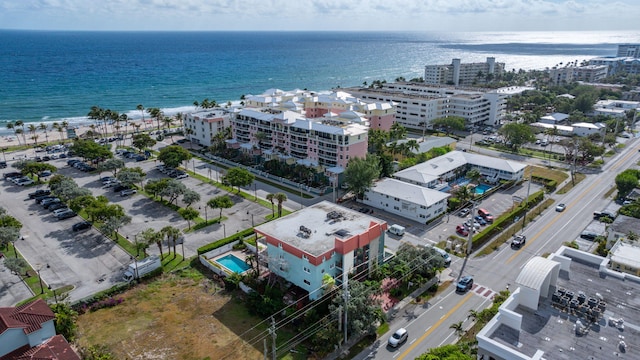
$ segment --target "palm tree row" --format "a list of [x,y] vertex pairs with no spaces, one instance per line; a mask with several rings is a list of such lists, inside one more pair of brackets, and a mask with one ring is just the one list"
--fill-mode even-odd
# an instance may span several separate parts
[[[27,126],[26,130],[24,121],[18,120],[15,122],[9,122],[6,126],[8,130],[13,130],[20,145],[27,145],[26,131],[27,132],[29,133],[29,140],[33,140],[36,146],[38,145],[38,140],[40,137],[39,131],[44,131],[45,143],[49,143],[49,131],[55,130],[59,132],[59,140],[63,141],[63,132],[67,130],[69,126],[68,122],[64,121],[61,123],[55,122],[51,123],[51,127],[46,123],[41,123],[38,125],[32,123]],[[22,137],[22,143],[20,140]]]
[[[93,106],[87,116],[92,119],[97,121],[97,127],[101,127],[102,134],[101,137],[107,137],[109,133],[108,130],[108,124],[114,124],[115,134],[119,138],[121,126],[120,122],[125,122],[125,131],[128,124],[129,117],[125,114],[121,114],[116,111],[108,109],[103,109],[98,106]],[[92,129],[95,129],[95,125]]]

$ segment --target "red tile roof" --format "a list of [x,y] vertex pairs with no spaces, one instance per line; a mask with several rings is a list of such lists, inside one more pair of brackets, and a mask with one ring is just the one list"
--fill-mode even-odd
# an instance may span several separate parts
[[43,299],[39,299],[32,302],[16,307],[6,307],[0,308],[0,335],[10,328],[23,328],[25,333],[28,334],[40,329],[42,324],[48,321],[55,319],[55,315]]
[[0,358],[0,360],[79,360],[81,359],[73,350],[62,335],[55,335],[42,344],[28,349],[28,345],[20,348]]

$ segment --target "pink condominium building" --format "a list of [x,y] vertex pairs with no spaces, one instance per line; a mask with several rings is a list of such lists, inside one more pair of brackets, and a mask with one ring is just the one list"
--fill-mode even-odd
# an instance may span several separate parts
[[260,95],[249,95],[244,98],[245,108],[238,111],[231,118],[232,135],[233,139],[229,145],[255,155],[260,155],[265,159],[290,159],[304,165],[324,168],[345,168],[349,160],[354,157],[365,157],[367,153],[369,128],[389,130],[395,121],[395,108],[392,103],[387,102],[363,101],[345,92],[311,92],[304,90],[295,90],[287,92],[276,89],[271,89]]

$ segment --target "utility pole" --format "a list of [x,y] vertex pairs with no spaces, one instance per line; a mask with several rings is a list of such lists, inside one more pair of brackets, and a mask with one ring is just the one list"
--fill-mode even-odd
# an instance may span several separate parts
[[475,230],[474,223],[474,217],[476,213],[476,207],[477,203],[476,202],[472,202],[472,208],[468,222],[469,222],[468,239],[467,257],[468,256],[470,256],[472,252],[472,246],[473,234]]
[[276,337],[277,339],[276,328],[275,320],[272,315],[271,320],[271,326],[269,331],[272,337],[272,360],[276,360]]
[[525,200],[525,211],[523,217],[523,223],[521,231],[522,233],[524,230],[525,225],[526,227],[526,217],[528,209],[528,203],[530,192],[530,188],[531,184],[532,176],[530,176],[528,184],[526,197]]
[[264,351],[264,360],[268,360],[267,355],[268,357],[267,340],[266,338],[265,338],[263,339]]
[[344,322],[343,326],[344,330],[344,345],[346,346],[348,338],[348,301],[349,297],[348,286],[348,277],[345,277],[344,288]]

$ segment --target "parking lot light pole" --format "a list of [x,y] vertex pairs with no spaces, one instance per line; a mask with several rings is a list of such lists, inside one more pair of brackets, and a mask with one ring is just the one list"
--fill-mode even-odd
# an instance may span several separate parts
[[39,280],[40,288],[41,286],[41,293],[39,294],[43,294],[44,292],[42,280],[40,273],[41,269],[42,268],[38,267],[37,272]]

